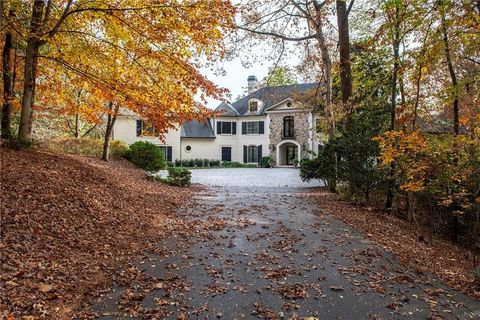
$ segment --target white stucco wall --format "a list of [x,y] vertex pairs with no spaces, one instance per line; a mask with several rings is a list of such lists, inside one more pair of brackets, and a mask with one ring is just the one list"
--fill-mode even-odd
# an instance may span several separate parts
[[163,140],[158,137],[150,136],[143,136],[137,137],[136,132],[136,118],[131,116],[119,116],[115,123],[113,135],[114,139],[122,140],[126,142],[127,144],[131,144],[137,141],[147,141],[160,146],[172,146],[172,160],[179,159],[180,155],[180,129],[169,130],[165,136]]
[[[157,137],[136,137],[136,118],[133,116],[119,116],[116,122],[113,135],[115,139],[122,140],[129,144],[139,141],[148,141],[157,145],[172,146],[172,159],[175,160],[200,158],[201,159],[212,159],[221,160],[221,147],[232,147],[232,161],[243,163],[243,145],[248,146],[253,145],[257,146],[262,145],[262,156],[270,156],[270,142],[269,138],[270,130],[270,120],[268,115],[264,116],[225,117],[221,117],[210,120],[216,136],[216,139],[194,138],[181,138],[181,130],[178,128],[174,130],[170,130],[166,135],[164,141]],[[265,125],[265,130],[264,134],[249,134],[242,135],[242,121],[264,121]],[[216,121],[225,121],[236,122],[237,129],[235,135],[216,134]],[[316,153],[318,149],[318,141],[315,140],[316,135],[315,130],[315,117],[312,116],[309,120],[309,125],[312,130],[311,136],[312,140],[308,147],[313,149]],[[188,144],[193,148],[190,152],[185,151]],[[286,108],[282,104],[281,108]]]
[[[249,146],[253,145],[257,146],[262,145],[262,155],[267,157],[270,153],[269,146],[269,120],[267,116],[249,116],[245,117],[220,117],[215,119],[212,127],[214,128],[216,136],[216,151],[220,160],[221,154],[221,146],[232,146],[232,161],[243,163],[243,145]],[[247,121],[264,121],[264,127],[265,129],[264,134],[242,134],[242,123]],[[223,121],[236,122],[237,129],[235,135],[223,134],[216,134],[216,121]]]

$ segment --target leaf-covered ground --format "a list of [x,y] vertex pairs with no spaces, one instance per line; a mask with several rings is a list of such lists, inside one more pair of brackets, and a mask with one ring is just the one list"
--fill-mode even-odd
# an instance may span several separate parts
[[184,228],[170,227],[168,237],[125,272],[112,290],[99,299],[83,316],[104,319],[123,319],[132,317],[142,319],[314,319],[476,319],[480,316],[480,302],[447,287],[437,277],[400,264],[394,256],[331,214],[324,212],[321,201],[337,201],[324,198],[322,191],[295,188],[225,187],[210,189],[196,195],[190,204],[178,211],[178,215],[185,224]]
[[316,194],[315,199],[319,209],[323,213],[332,214],[346,223],[361,231],[365,237],[375,242],[387,251],[392,252],[401,263],[410,267],[421,273],[433,273],[450,286],[480,301],[480,288],[474,284],[473,266],[471,253],[467,254],[465,250],[449,242],[435,238],[427,231],[420,228],[415,228],[409,223],[396,217],[368,207],[361,207],[341,200],[338,195],[320,189]]
[[147,181],[145,174],[125,162],[105,163],[99,160],[29,151],[17,151],[1,148],[1,185],[0,200],[1,218],[0,317],[9,315],[11,319],[21,316],[44,317],[48,319],[65,319],[84,307],[86,302],[110,285],[114,280],[115,271],[140,253],[162,239],[162,226],[173,225],[171,213],[190,196],[190,191],[166,186]]

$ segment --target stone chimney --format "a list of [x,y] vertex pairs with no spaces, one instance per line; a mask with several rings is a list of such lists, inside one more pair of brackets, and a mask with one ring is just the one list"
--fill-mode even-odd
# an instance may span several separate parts
[[248,95],[256,90],[257,90],[258,86],[258,80],[256,76],[252,75],[251,75],[247,77],[248,85]]

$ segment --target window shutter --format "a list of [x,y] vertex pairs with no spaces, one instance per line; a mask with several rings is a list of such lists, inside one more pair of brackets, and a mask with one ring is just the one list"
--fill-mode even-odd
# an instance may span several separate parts
[[172,146],[167,146],[166,149],[166,157],[167,161],[171,162],[172,160]]
[[245,135],[247,130],[247,124],[246,122],[242,122],[242,135]]
[[142,120],[136,120],[136,135],[137,137],[141,136],[142,130]]
[[260,164],[260,161],[262,157],[262,145],[260,145],[257,147],[258,157],[258,161]]
[[259,121],[259,134],[264,134],[265,132],[264,133],[265,129],[264,131],[265,127],[264,129],[265,126],[264,125],[264,121]]
[[217,134],[221,134],[222,132],[221,133],[221,128],[222,122],[221,121],[217,121]]
[[244,163],[247,163],[247,155],[248,151],[247,150],[247,146],[244,145],[243,148],[243,159]]
[[236,122],[232,122],[232,134],[235,135],[236,135]]

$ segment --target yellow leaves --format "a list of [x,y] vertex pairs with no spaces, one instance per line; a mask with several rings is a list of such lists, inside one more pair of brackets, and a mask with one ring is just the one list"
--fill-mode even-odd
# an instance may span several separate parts
[[[196,101],[195,96],[199,93],[219,99],[225,92],[205,78],[191,61],[200,56],[208,60],[225,53],[223,38],[225,32],[233,29],[235,8],[228,0],[201,0],[187,3],[177,0],[170,1],[146,0],[117,0],[119,1],[75,2],[75,11],[62,21],[62,10],[53,10],[46,24],[51,28],[61,20],[59,32],[46,38],[38,68],[40,74],[37,93],[38,108],[48,109],[51,113],[69,116],[76,114],[89,121],[98,122],[101,115],[105,113],[105,103],[115,101],[154,123],[160,133],[164,133],[166,128],[187,118],[202,117],[206,115],[204,104]],[[18,30],[22,34],[27,30]]]
[[[480,197],[476,195],[479,185],[478,177],[480,173],[480,140],[474,135],[442,136],[425,136],[418,132],[408,133],[398,131],[386,133],[374,139],[381,145],[380,163],[385,166],[395,163],[395,177],[399,183],[401,190],[412,193],[424,193],[437,201],[438,205],[449,208],[457,215],[461,215],[475,207],[475,203],[480,203]],[[468,124],[472,123],[470,118]]]

